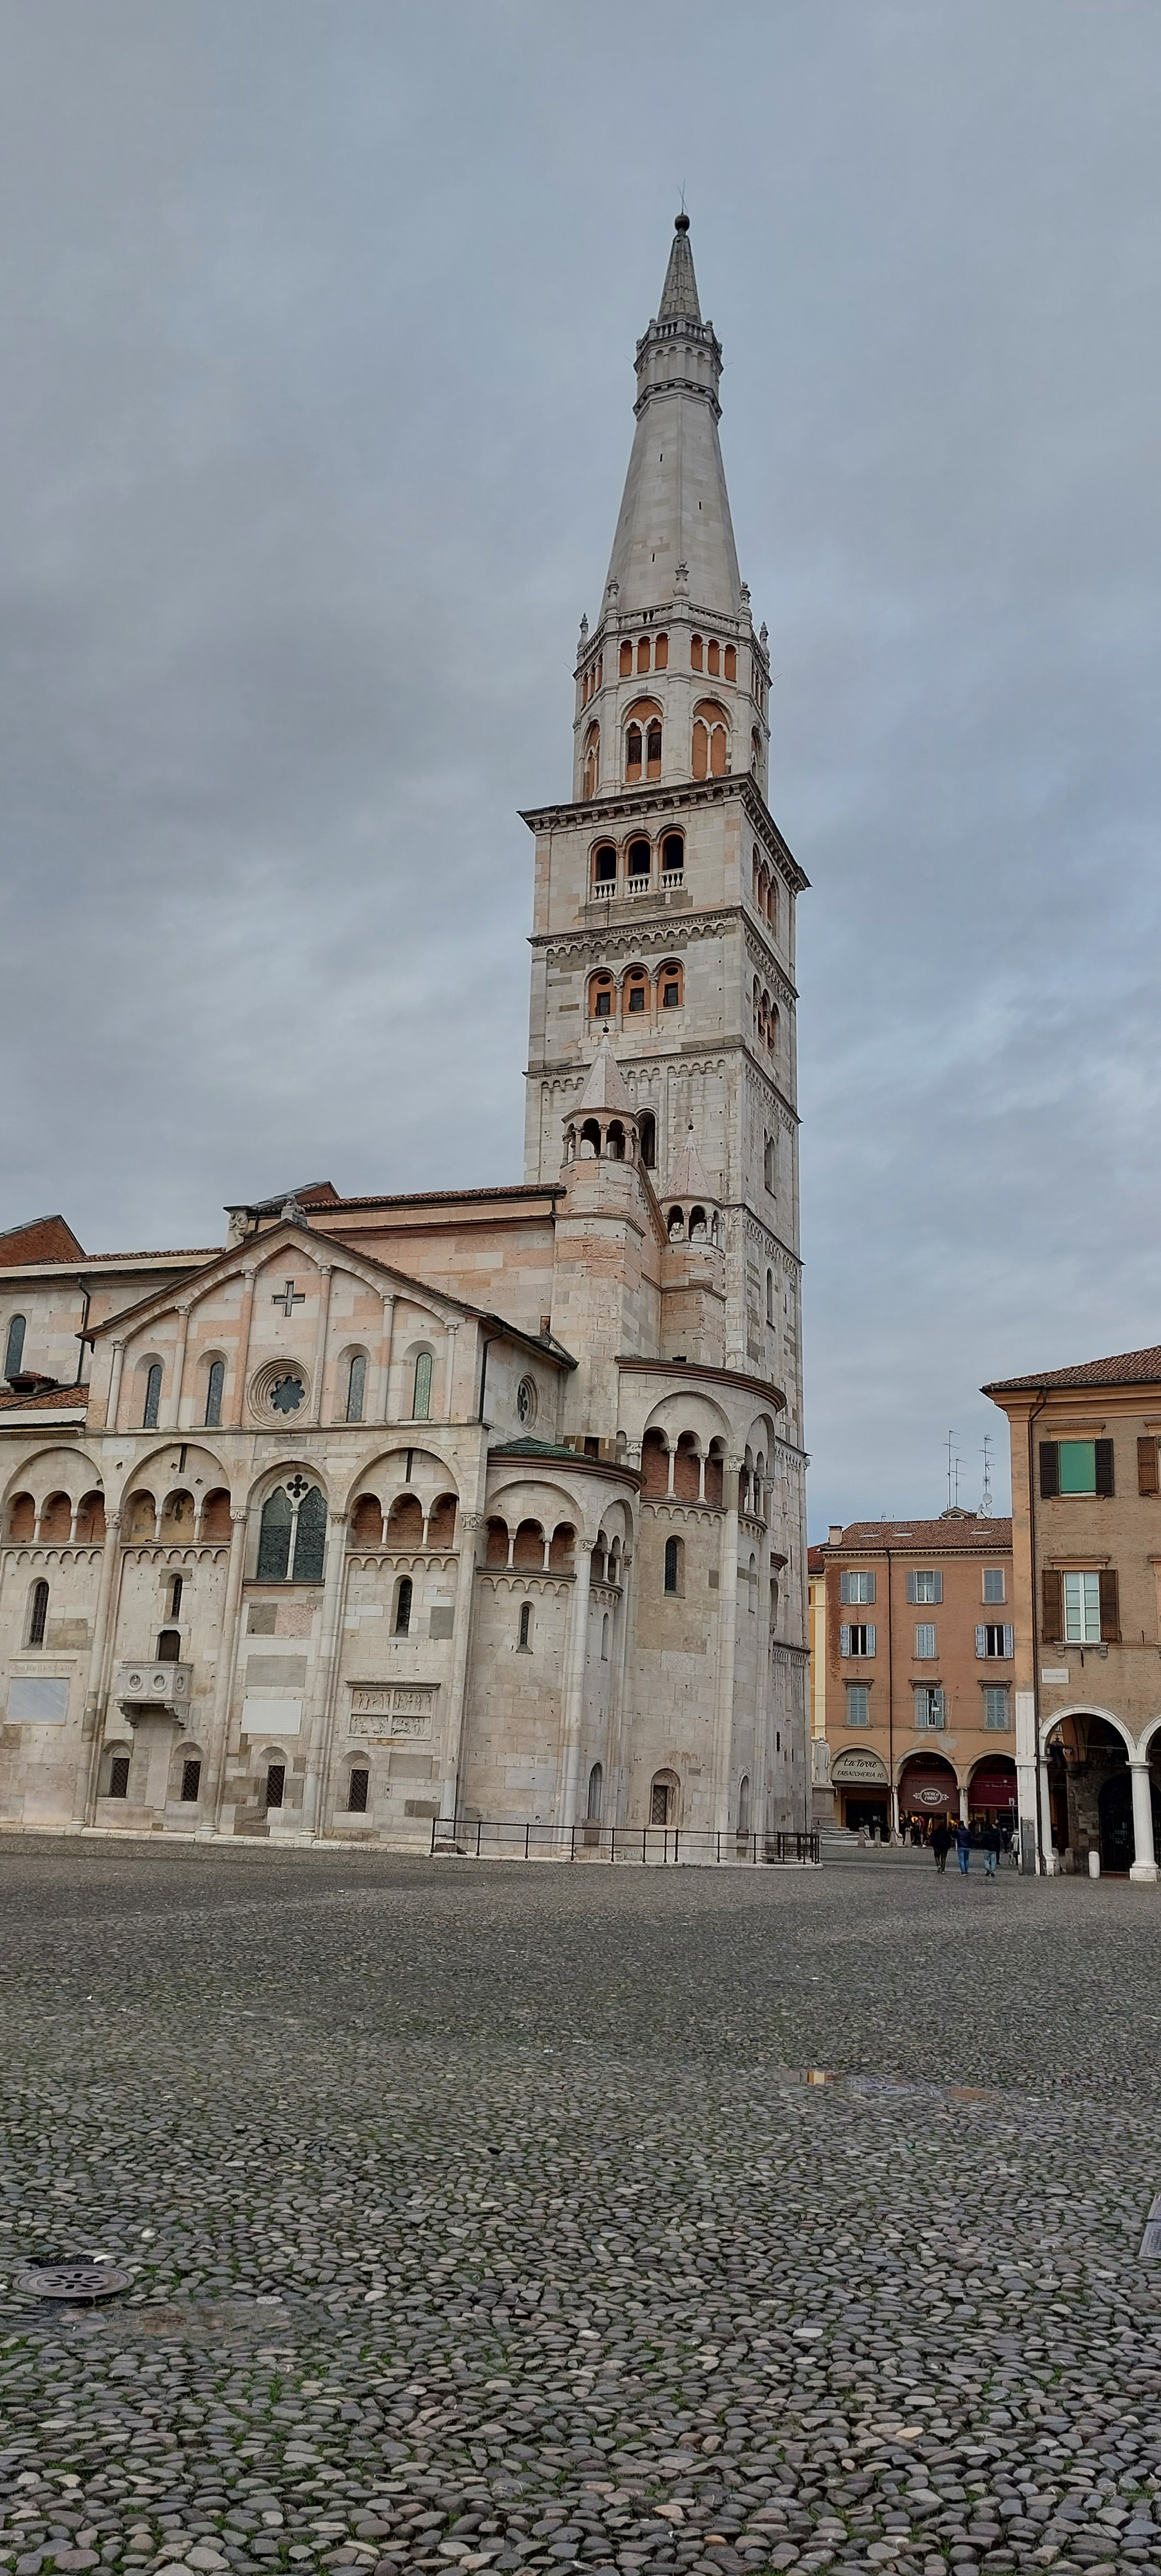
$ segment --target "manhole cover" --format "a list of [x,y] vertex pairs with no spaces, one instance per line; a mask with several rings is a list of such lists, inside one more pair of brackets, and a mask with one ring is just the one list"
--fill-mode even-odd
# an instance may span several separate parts
[[90,2300],[107,2297],[132,2287],[132,2276],[103,2261],[75,2261],[58,2263],[22,2273],[15,2277],[14,2288],[44,2298],[67,2300]]

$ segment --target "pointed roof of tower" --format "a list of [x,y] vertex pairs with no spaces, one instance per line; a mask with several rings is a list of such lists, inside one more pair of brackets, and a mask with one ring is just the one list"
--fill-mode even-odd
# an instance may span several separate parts
[[675,233],[657,318],[658,322],[677,317],[688,319],[700,325],[701,315],[689,237],[689,218],[684,212],[675,219]]
[[579,1106],[572,1115],[579,1116],[592,1112],[602,1112],[633,1117],[635,1112],[607,1036],[603,1036],[598,1047]]
[[716,1191],[706,1172],[698,1151],[692,1121],[689,1125],[686,1145],[677,1163],[667,1196],[680,1201],[713,1201],[716,1197]]
[[739,618],[743,609],[742,591],[717,428],[722,353],[711,323],[702,321],[689,237],[689,218],[678,216],[659,309],[637,346],[637,424],[608,572],[606,602],[622,615],[666,607],[678,594],[707,618]]

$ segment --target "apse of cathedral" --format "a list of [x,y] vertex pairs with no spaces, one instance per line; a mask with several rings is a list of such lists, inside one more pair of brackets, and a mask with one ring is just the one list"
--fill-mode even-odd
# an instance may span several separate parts
[[571,795],[525,815],[536,849],[525,1172],[510,1188],[345,1197],[328,1181],[231,1209],[221,1247],[87,1257],[63,1218],[38,1219],[0,1237],[0,1655],[3,1659],[0,1823],[28,1827],[422,1846],[518,1848],[525,1826],[601,1857],[617,1829],[670,1828],[690,1858],[735,1847],[759,1858],[809,1810],[796,1118],[795,902],[806,882],[767,808],[769,657],[737,560],[718,437],[721,346],[701,312],[685,215],[678,217],[658,312],[637,344],[635,430],[607,579],[577,652]]

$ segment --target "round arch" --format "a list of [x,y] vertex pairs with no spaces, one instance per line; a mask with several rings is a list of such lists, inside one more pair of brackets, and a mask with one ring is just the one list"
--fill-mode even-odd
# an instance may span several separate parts
[[[1044,1759],[1052,1732],[1063,1720],[1078,1717],[1099,1718],[1111,1726],[1123,1742],[1130,1759],[1138,1754],[1137,1742],[1122,1719],[1112,1710],[1091,1700],[1080,1700],[1053,1711],[1039,1720],[1039,1755]],[[1161,1717],[1152,1724],[1161,1724]]]

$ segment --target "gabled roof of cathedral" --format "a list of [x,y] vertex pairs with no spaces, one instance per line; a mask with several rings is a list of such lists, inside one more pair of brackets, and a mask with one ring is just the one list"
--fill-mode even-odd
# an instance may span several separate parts
[[679,1200],[713,1200],[717,1194],[706,1172],[698,1151],[692,1121],[689,1125],[686,1145],[676,1165],[667,1196]]
[[634,1106],[624,1082],[607,1036],[602,1035],[579,1106],[569,1116],[581,1116],[591,1111],[607,1112],[617,1115],[635,1116]]
[[53,1261],[71,1261],[84,1258],[81,1245],[65,1219],[58,1213],[23,1222],[0,1233],[0,1268],[14,1268]]

